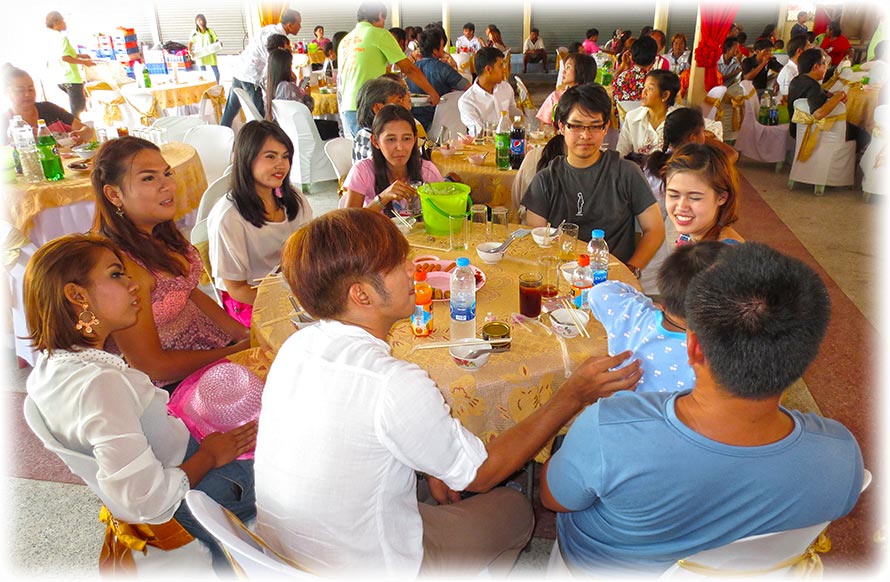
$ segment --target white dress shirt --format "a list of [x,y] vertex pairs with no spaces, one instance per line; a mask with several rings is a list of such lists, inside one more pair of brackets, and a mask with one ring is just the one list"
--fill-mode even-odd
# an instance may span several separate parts
[[777,76],[778,92],[780,96],[787,96],[790,83],[799,73],[798,66],[794,61],[789,59]]
[[85,349],[76,351],[54,350],[51,356],[41,351],[27,381],[27,391],[41,413],[49,430],[65,448],[94,457],[100,469],[94,479],[98,484],[101,498],[116,518],[132,523],[162,523],[171,519],[190,487],[187,475],[179,467],[183,460],[189,440],[189,431],[181,420],[167,414],[168,393],[154,386],[147,375],[128,366],[119,356],[98,349]]
[[233,69],[232,76],[237,79],[259,85],[261,89],[265,87],[265,72],[268,55],[266,44],[271,34],[279,34],[286,35],[283,25],[279,23],[265,26],[261,29],[259,34],[240,54]]
[[439,478],[454,490],[464,490],[488,455],[483,443],[451,416],[442,395],[427,373],[416,365],[393,357],[389,345],[360,327],[325,320],[294,333],[281,347],[268,375],[263,395],[255,460],[258,533],[278,551],[316,571],[341,575],[373,573],[415,577],[423,560],[422,527],[416,494],[416,470]]
[[532,42],[530,38],[527,38],[524,42],[523,48],[523,52],[527,52],[533,50],[540,50],[545,48],[544,44],[540,36],[536,41]]
[[459,98],[458,107],[462,123],[467,127],[470,135],[476,136],[481,134],[485,122],[499,123],[501,111],[507,111],[512,121],[513,116],[521,114],[515,103],[515,94],[509,83],[505,81],[498,83],[490,94],[480,87],[477,80]]
[[300,210],[293,221],[269,222],[258,228],[243,218],[228,195],[218,200],[209,213],[207,223],[210,261],[215,285],[218,289],[227,290],[223,279],[234,281],[246,281],[253,286],[279,265],[283,246],[289,236],[312,218],[312,209],[301,193],[297,193],[300,200]]
[[468,52],[475,52],[484,47],[478,37],[474,35],[472,39],[467,39],[467,37],[462,34],[455,39],[455,46],[458,51],[466,48]]
[[[627,113],[622,124],[616,151],[623,157],[631,152],[635,152],[647,155],[658,149],[663,149],[663,136],[665,120],[663,120],[658,127],[653,128],[648,118],[649,109],[645,107],[640,107]],[[723,140],[722,122],[705,119],[705,130],[710,131],[721,141]],[[676,104],[668,108],[666,117],[672,112],[684,106]]]

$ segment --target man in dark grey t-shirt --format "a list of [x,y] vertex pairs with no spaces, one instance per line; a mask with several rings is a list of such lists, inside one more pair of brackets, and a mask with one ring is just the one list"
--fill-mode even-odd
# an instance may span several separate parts
[[[531,227],[543,226],[549,221],[553,226],[563,221],[579,224],[579,239],[589,241],[593,229],[602,229],[612,254],[624,262],[637,277],[664,241],[664,225],[660,210],[642,173],[635,163],[622,159],[616,151],[601,150],[611,111],[611,101],[604,88],[594,83],[569,88],[561,97],[556,112],[557,124],[565,139],[566,155],[558,157],[535,176],[522,200],[527,210],[526,222]],[[639,244],[635,241],[635,219],[639,222],[642,234]]]

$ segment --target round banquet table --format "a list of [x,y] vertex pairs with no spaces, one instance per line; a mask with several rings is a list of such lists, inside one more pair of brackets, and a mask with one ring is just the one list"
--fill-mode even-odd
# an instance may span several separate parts
[[153,95],[159,109],[164,110],[171,108],[180,107],[199,104],[204,92],[217,84],[215,80],[200,80],[183,83],[172,83],[153,85],[149,90]]
[[[488,313],[511,325],[512,344],[507,352],[491,353],[488,363],[480,369],[472,372],[458,368],[451,359],[447,348],[414,350],[422,344],[449,341],[449,301],[434,301],[434,331],[430,337],[414,338],[407,318],[394,325],[388,339],[395,357],[413,362],[426,370],[439,387],[454,417],[486,442],[521,421],[551,397],[578,365],[591,355],[607,355],[606,334],[601,324],[592,316],[587,327],[591,337],[562,338],[549,332],[548,315],[542,314],[539,322],[512,323],[512,314],[519,311],[518,274],[537,270],[537,258],[555,253],[555,249],[541,249],[534,243],[530,234],[512,243],[502,260],[496,265],[485,264],[476,256],[475,245],[483,241],[482,237],[471,237],[470,249],[458,252],[448,250],[448,237],[431,237],[418,225],[408,236],[414,258],[431,255],[450,262],[460,256],[466,256],[485,274],[485,282],[477,292],[477,336],[481,338],[481,328]],[[254,305],[252,327],[253,345],[275,352],[296,329],[289,319],[293,313],[287,283],[278,275],[262,282]],[[639,289],[638,281],[619,260],[613,257],[610,262],[609,278],[623,281]],[[539,463],[547,460],[550,448],[548,444],[535,458]],[[568,283],[562,278],[560,290],[564,294],[568,292]],[[583,243],[578,241],[576,251],[582,252]]]
[[336,90],[330,90],[326,93],[321,93],[317,85],[310,88],[310,93],[314,101],[314,106],[312,112],[312,116],[333,115],[337,115],[339,111],[337,101],[337,95]]
[[[19,177],[5,189],[4,219],[38,246],[53,238],[74,232],[85,232],[91,228],[94,211],[94,196],[89,172],[77,172],[67,167],[79,158],[62,158],[66,177],[56,182],[44,182],[33,184]],[[176,195],[176,220],[181,219],[197,209],[202,195],[208,186],[200,157],[192,146],[182,143],[169,143],[161,146],[161,153],[176,173],[177,190]]]
[[874,111],[878,104],[881,87],[868,85],[863,86],[861,83],[854,83],[845,88],[847,95],[846,103],[847,121],[852,124],[872,133],[875,124],[874,115]]

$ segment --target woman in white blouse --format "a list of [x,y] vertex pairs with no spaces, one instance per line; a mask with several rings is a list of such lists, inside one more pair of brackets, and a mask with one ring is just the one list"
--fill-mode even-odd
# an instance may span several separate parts
[[234,460],[256,444],[256,422],[251,422],[229,432],[209,434],[199,446],[181,420],[167,414],[168,392],[155,387],[145,373],[129,367],[122,358],[101,349],[110,333],[135,325],[139,310],[152,308],[139,300],[138,286],[127,274],[121,254],[109,240],[91,235],[70,235],[51,241],[38,249],[27,266],[24,282],[25,309],[32,342],[40,352],[26,387],[50,431],[65,448],[96,458],[99,473],[85,477],[97,483],[102,501],[115,508],[114,521],[148,525],[179,541],[165,546],[148,542],[164,549],[174,549],[192,540],[185,532],[209,545],[217,571],[228,569],[227,561],[211,537],[193,518],[182,498],[190,488],[200,489],[245,521],[255,515],[253,462]]
[[664,123],[667,114],[675,108],[676,97],[680,90],[680,80],[676,74],[668,70],[656,69],[647,73],[641,97],[641,107],[627,113],[622,124],[616,150],[624,157],[633,152],[646,155],[661,146]]

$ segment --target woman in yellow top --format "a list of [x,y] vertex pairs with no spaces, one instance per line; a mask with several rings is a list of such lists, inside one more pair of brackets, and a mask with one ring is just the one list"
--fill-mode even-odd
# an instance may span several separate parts
[[[202,14],[197,14],[195,18],[196,29],[189,40],[188,51],[190,54],[199,53],[215,42],[220,41],[214,31],[207,27],[206,17]],[[200,66],[205,70],[212,69],[214,75],[217,83],[219,83],[220,77],[216,54],[215,53],[194,59],[195,64]]]

